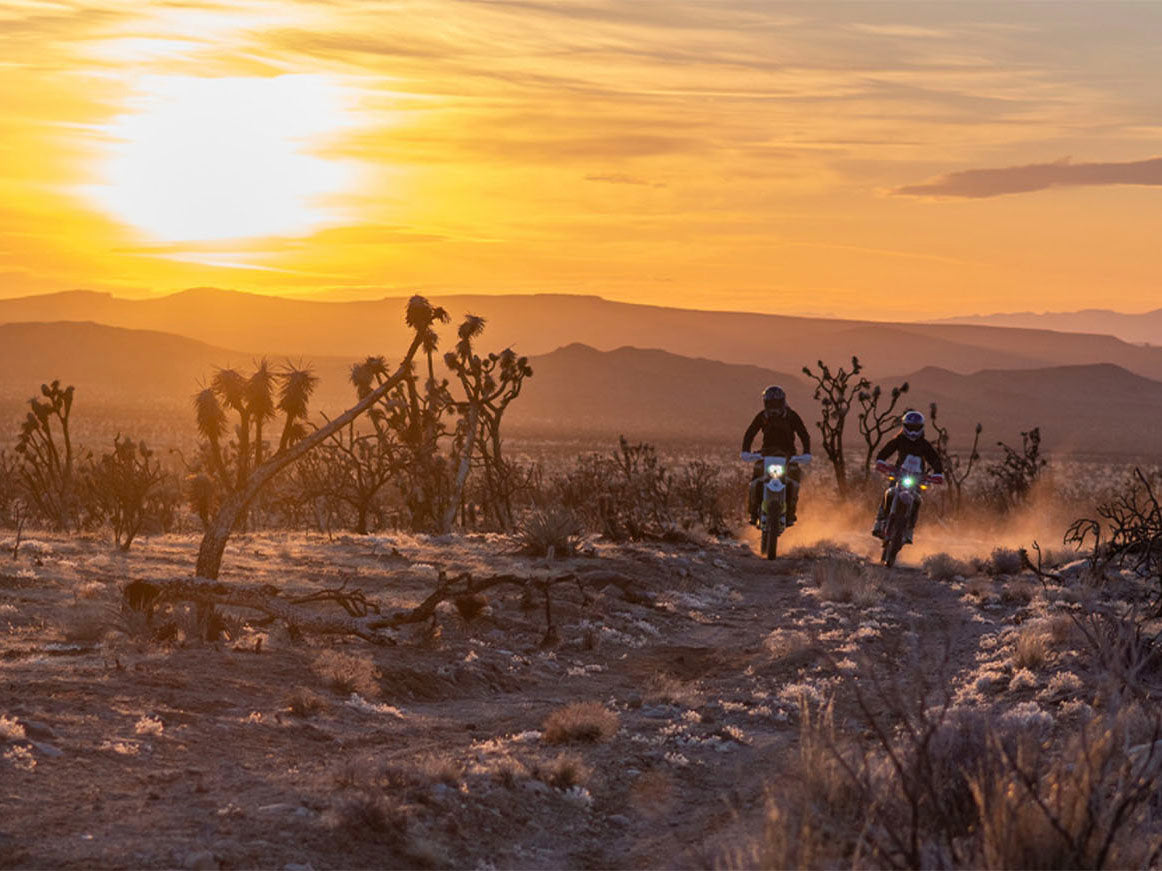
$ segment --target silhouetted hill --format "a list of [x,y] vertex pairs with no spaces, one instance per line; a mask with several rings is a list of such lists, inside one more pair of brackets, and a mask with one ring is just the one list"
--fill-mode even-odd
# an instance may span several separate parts
[[[733,312],[709,312],[611,302],[597,297],[561,295],[503,296],[432,296],[432,300],[448,309],[455,323],[466,313],[480,314],[489,320],[484,342],[489,347],[512,345],[525,354],[540,355],[578,341],[603,351],[625,346],[662,348],[675,354],[796,372],[820,358],[837,363],[858,354],[871,373],[914,371],[933,364],[964,373],[990,368],[1044,368],[1049,366],[1112,363],[1147,377],[1162,378],[1162,348],[1140,348],[1109,336],[956,324],[894,324],[814,318],[797,318]],[[319,302],[199,288],[156,299],[127,300],[90,292],[73,292],[0,301],[0,321],[89,320],[116,326],[172,332],[214,345],[256,352],[354,359],[369,354],[398,354],[409,338],[402,320],[404,298],[349,302]]]
[[1162,415],[1162,382],[1140,377],[1118,366],[1106,364],[1027,370],[986,370],[966,376],[933,366],[907,376],[911,386],[910,397],[927,414],[929,401],[938,402],[940,422],[949,424],[957,439],[969,438],[977,420],[985,425],[981,445],[992,448],[998,439],[1017,446],[1020,431],[1040,425],[1048,450],[1083,453],[1162,456],[1157,434]]
[[[606,352],[575,343],[530,359],[535,372],[509,413],[507,431],[514,436],[611,444],[618,434],[664,442],[720,443],[724,456],[732,455],[747,423],[759,407],[762,387],[781,382],[816,437],[814,421],[819,411],[806,378],[759,367],[680,356],[666,351],[624,347]],[[27,398],[54,376],[79,388],[74,424],[81,442],[103,444],[119,431],[146,438],[155,445],[189,447],[193,440],[192,395],[218,366],[251,367],[254,356],[162,333],[67,322],[0,325],[0,443],[14,440]],[[966,375],[931,366],[904,377],[882,379],[884,386],[910,380],[909,404],[927,411],[930,401],[938,402],[941,420],[951,424],[956,442],[967,440],[977,419],[986,425],[984,446],[990,448],[1000,439],[1019,442],[1019,431],[1040,424],[1049,449],[1093,454],[1157,456],[1162,453],[1154,432],[1162,415],[1162,384],[1109,364],[1017,370],[988,370]],[[346,374],[352,358],[325,357],[312,360],[321,379],[312,409],[333,414],[353,400]],[[851,418],[849,444],[854,449],[860,438]]]
[[989,314],[942,319],[938,323],[982,325],[1074,332],[1109,334],[1131,343],[1146,343],[1162,347],[1162,309],[1141,313],[1125,313],[1102,309],[1088,309],[1075,312],[1047,312],[1043,313],[1023,312]]
[[761,392],[768,384],[779,383],[787,390],[790,403],[809,418],[815,404],[803,379],[758,367],[683,357],[664,351],[624,347],[605,352],[576,343],[530,360],[535,373],[508,414],[514,429],[547,434],[572,433],[608,437],[621,433],[641,438],[706,441],[721,440],[733,447],[761,404]]

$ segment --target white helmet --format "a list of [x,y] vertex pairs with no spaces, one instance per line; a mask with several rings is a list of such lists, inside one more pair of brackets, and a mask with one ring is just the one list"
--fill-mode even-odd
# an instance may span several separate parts
[[921,412],[914,410],[910,410],[903,415],[902,422],[904,434],[910,439],[915,440],[923,438],[925,429],[925,417]]

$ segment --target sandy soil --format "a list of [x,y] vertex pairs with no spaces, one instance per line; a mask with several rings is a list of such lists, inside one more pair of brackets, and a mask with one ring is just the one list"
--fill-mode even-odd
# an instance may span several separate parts
[[[222,579],[267,582],[303,592],[346,579],[386,609],[415,605],[430,591],[438,568],[486,574],[611,569],[636,578],[647,601],[627,602],[620,589],[560,588],[553,605],[560,643],[544,648],[545,611],[515,590],[497,590],[473,621],[443,607],[435,622],[404,631],[395,646],[375,647],[357,640],[293,638],[282,627],[235,626],[232,639],[210,644],[177,637],[165,643],[147,641],[119,611],[125,581],[187,574],[195,559],[195,537],[157,537],[139,543],[125,556],[100,540],[33,534],[16,561],[0,555],[0,866],[14,867],[322,868],[404,866],[498,868],[706,866],[742,849],[761,823],[769,790],[792,789],[800,705],[834,697],[842,718],[850,713],[850,690],[865,659],[903,663],[905,648],[932,670],[950,648],[947,682],[959,705],[986,708],[997,716],[1067,719],[1085,704],[1073,682],[1056,677],[1081,667],[1064,647],[1041,672],[1019,676],[1010,661],[1019,626],[1074,606],[1067,591],[1041,591],[1026,579],[932,581],[914,566],[888,571],[860,563],[855,595],[829,588],[826,553],[768,563],[753,555],[748,544],[590,546],[587,555],[553,563],[518,555],[504,537],[318,537],[270,534],[239,536],[227,551]],[[599,701],[618,716],[619,728],[609,740],[549,745],[541,729],[549,712],[577,701]],[[337,670],[356,673],[371,660],[378,673],[352,687],[337,685],[333,650],[355,658]]]

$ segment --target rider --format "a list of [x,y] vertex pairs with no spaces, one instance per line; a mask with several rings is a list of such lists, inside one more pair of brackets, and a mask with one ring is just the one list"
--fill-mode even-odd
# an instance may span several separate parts
[[[925,419],[923,414],[916,410],[909,410],[902,416],[902,430],[877,453],[877,467],[886,471],[892,468],[886,461],[891,454],[896,453],[894,466],[901,466],[909,456],[917,457],[921,462],[921,475],[926,474],[929,465],[933,471],[931,477],[935,483],[943,483],[943,466],[939,453],[925,437]],[[881,502],[872,534],[880,538],[884,538],[886,521],[891,499],[890,487]],[[915,499],[906,538],[906,543],[912,543],[912,537],[920,507],[920,499]]]
[[[795,436],[798,436],[803,448],[803,454],[810,458],[810,436],[799,415],[787,406],[785,391],[779,385],[767,386],[762,395],[764,410],[757,414],[744,434],[741,451],[744,455],[750,451],[753,440],[761,429],[763,436],[761,452],[764,456],[783,456],[789,458],[795,454]],[[795,522],[801,472],[797,464],[788,463],[786,474],[787,488],[786,523],[788,527]],[[748,492],[748,509],[752,524],[758,520],[764,472],[762,460],[755,462],[754,475]]]

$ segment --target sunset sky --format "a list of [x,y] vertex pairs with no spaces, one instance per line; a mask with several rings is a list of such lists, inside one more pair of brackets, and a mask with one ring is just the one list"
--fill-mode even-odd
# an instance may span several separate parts
[[74,2],[70,0],[3,0],[0,11],[0,297],[84,287],[140,297],[200,285],[345,299],[423,292],[585,292],[619,300],[705,308],[909,319],[978,312],[1106,307],[1135,311],[1162,306],[1162,2],[777,3],[767,0],[337,0],[309,2]]

